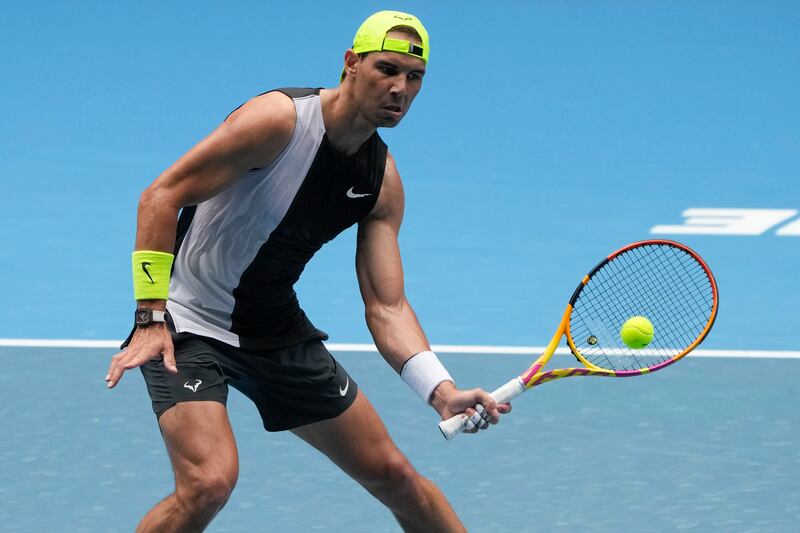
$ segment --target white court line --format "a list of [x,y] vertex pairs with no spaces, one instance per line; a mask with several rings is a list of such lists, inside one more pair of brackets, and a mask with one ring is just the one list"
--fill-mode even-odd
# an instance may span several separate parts
[[[0,347],[72,348],[89,348],[118,349],[121,340],[42,339],[0,339]],[[535,356],[543,352],[545,346],[493,346],[471,345],[432,345],[432,349],[439,353],[476,354],[493,355],[508,355],[521,354]],[[689,357],[748,358],[800,359],[800,351],[703,349],[699,348],[691,353]],[[378,352],[373,344],[326,343],[327,348],[335,352]],[[563,355],[569,354],[569,350],[563,347],[558,349],[555,353]]]

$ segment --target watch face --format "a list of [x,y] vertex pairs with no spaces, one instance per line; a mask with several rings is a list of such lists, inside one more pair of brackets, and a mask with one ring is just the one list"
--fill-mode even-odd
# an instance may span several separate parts
[[142,325],[149,325],[152,321],[152,310],[145,308],[137,309],[135,314],[136,324],[141,326]]

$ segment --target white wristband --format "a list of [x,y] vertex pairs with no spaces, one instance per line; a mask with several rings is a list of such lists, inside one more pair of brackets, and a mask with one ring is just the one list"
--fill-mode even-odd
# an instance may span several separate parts
[[413,356],[407,360],[401,370],[401,377],[406,384],[419,395],[424,402],[428,404],[431,396],[436,387],[444,381],[453,381],[451,376],[439,360],[435,353],[428,351],[424,351]]

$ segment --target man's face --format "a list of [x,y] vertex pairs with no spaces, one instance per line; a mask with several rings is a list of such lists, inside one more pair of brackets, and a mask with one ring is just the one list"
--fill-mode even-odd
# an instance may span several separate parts
[[[354,88],[355,100],[362,114],[377,127],[394,127],[399,123],[408,110],[412,102],[420,90],[425,72],[425,62],[420,58],[396,52],[369,52],[359,63]],[[388,37],[406,40],[419,44],[418,40],[402,32],[389,32]]]

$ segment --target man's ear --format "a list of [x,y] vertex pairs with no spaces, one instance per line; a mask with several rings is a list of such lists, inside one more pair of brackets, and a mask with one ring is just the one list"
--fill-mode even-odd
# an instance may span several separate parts
[[356,75],[361,58],[351,49],[349,49],[345,52],[344,59],[344,68],[346,76],[350,77]]

